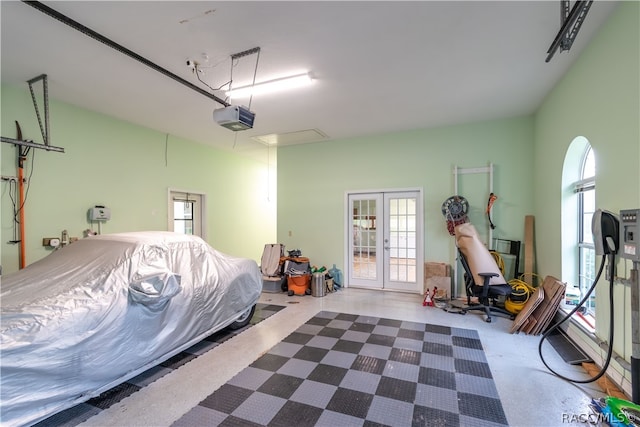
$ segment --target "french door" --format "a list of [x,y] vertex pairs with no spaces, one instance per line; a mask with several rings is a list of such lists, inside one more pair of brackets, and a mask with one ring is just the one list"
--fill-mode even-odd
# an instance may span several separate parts
[[348,265],[347,270],[348,286],[411,292],[423,292],[423,216],[421,191],[387,191],[389,192],[355,193],[348,194],[348,212],[347,216],[348,230]]

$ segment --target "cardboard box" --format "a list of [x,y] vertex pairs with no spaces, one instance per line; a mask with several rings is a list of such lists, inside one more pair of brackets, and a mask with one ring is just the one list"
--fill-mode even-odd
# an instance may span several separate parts
[[446,290],[447,298],[451,297],[452,280],[451,277],[451,269],[448,264],[439,262],[424,262],[424,282],[423,295],[428,288],[432,292],[434,287]]
[[447,263],[429,262],[425,262],[424,267],[424,275],[425,279],[435,277],[451,277],[450,267]]

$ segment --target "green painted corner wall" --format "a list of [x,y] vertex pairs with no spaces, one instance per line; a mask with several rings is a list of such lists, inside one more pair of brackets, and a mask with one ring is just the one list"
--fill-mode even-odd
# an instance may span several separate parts
[[[622,209],[640,208],[640,2],[626,0],[616,7],[610,17],[564,77],[545,100],[535,116],[534,187],[537,250],[536,254],[539,271],[566,281],[571,279],[563,276],[561,234],[562,213],[561,204],[561,180],[563,163],[568,146],[576,136],[585,136],[592,146],[596,157],[596,207],[617,213]],[[631,352],[630,288],[616,284],[614,320],[620,332],[614,342],[614,350],[628,360]],[[608,286],[604,283],[596,288],[596,317],[597,335],[606,340],[609,327]],[[631,269],[631,262],[620,261],[618,270],[622,276]]]
[[598,34],[538,110],[535,123],[535,178],[536,222],[538,226],[537,242],[549,248],[538,253],[538,261],[543,271],[561,277],[560,250],[560,182],[565,154],[570,143],[576,136],[585,136],[595,151],[597,173],[596,178],[598,207],[616,212],[622,208],[637,207],[640,202],[640,174],[639,170],[640,150],[640,46],[638,2],[623,2],[613,13]]
[[[345,193],[358,191],[418,188],[423,189],[425,220],[425,260],[453,264],[453,238],[448,234],[445,220],[441,212],[442,203],[454,193],[454,167],[473,168],[494,165],[494,191],[499,197],[493,208],[492,217],[497,226],[493,237],[522,240],[524,232],[524,216],[533,212],[532,190],[533,167],[530,160],[533,153],[533,117],[520,117],[508,119],[440,128],[419,130],[345,140],[278,148],[278,241],[290,249],[297,248],[315,264],[330,266],[335,263],[344,270],[345,242]],[[484,214],[488,197],[488,176],[469,176],[460,177],[458,185],[459,193],[468,199],[472,206],[470,217],[480,230],[487,224]]]
[[[105,205],[111,209],[112,219],[102,225],[102,233],[142,230],[166,230],[168,226],[168,188],[204,193],[207,199],[206,214],[207,241],[215,248],[227,253],[259,260],[265,243],[274,242],[276,209],[275,196],[269,202],[266,176],[270,166],[266,163],[159,132],[50,99],[51,145],[64,147],[65,153],[32,150],[27,162],[26,175],[32,174],[25,208],[26,220],[27,265],[45,256],[51,251],[42,246],[42,237],[58,237],[65,228],[71,237],[83,237],[83,230],[91,227],[86,217],[89,208],[97,204]],[[15,137],[15,120],[19,121],[25,138],[42,141],[30,95],[27,89],[3,86],[1,101],[1,131],[3,136]],[[6,243],[13,238],[12,204],[9,195],[9,183],[2,181],[1,240],[3,274],[18,269],[18,246]],[[2,176],[16,176],[16,147],[2,143]]]

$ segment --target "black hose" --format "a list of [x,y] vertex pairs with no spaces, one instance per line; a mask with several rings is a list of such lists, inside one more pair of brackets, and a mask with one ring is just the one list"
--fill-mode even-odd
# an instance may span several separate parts
[[614,265],[615,255],[611,253],[610,267],[611,273],[609,276],[609,282],[610,286],[609,291],[610,315],[609,346],[604,365],[594,377],[586,380],[578,380],[569,378],[558,373],[549,366],[542,355],[542,345],[544,341],[551,333],[572,316],[575,312],[581,308],[590,296],[601,276],[605,263],[606,257],[603,255],[601,264],[596,277],[588,292],[574,309],[561,320],[555,324],[544,333],[539,343],[538,350],[540,358],[544,365],[555,375],[567,381],[575,383],[590,383],[596,381],[604,375],[611,361],[613,349],[614,327],[614,317],[613,313],[614,309],[613,286],[614,282]]

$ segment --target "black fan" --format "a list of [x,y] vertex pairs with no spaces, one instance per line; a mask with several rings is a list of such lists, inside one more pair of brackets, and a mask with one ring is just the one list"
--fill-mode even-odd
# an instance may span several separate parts
[[469,207],[468,201],[462,196],[457,195],[447,198],[442,205],[442,212],[447,221],[447,228],[451,236],[455,235],[455,226],[468,222],[467,215]]
[[442,205],[442,212],[445,217],[449,220],[457,221],[461,220],[465,218],[468,212],[469,206],[468,201],[464,197],[456,195],[446,199]]

